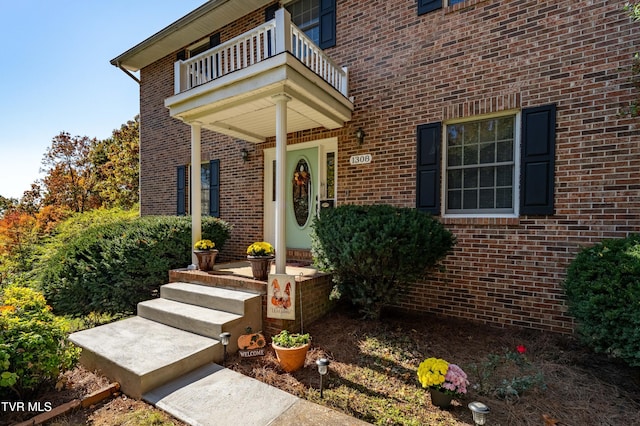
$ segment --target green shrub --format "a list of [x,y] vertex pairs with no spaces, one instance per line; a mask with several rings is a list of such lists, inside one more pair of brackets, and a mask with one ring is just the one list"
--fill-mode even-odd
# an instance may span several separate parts
[[605,353],[624,360],[631,366],[640,366],[640,234],[634,234],[624,239],[606,240],[594,246],[580,251],[569,267],[565,284],[566,293],[570,312],[578,322],[577,330],[585,343],[597,352]]
[[[66,244],[62,246],[52,255],[43,269],[40,278],[45,295],[57,313],[73,315],[85,315],[91,312],[102,313],[133,313],[137,303],[155,296],[160,285],[166,283],[169,270],[187,266],[191,260],[191,223],[188,217],[147,217],[134,220],[124,220],[88,228]],[[222,247],[229,236],[231,227],[226,222],[213,218],[202,218],[202,237],[215,241],[217,247]]]
[[362,206],[344,205],[337,208],[323,211],[320,219],[313,222],[312,249],[318,267],[333,274],[335,296],[343,296],[357,306],[366,318],[379,318],[383,305],[393,303],[402,286],[423,277],[427,269],[433,266],[453,248],[456,238],[440,223],[429,215],[410,208],[397,208],[385,205]]
[[53,315],[48,307],[42,294],[30,288],[18,287],[7,287],[0,296],[0,399],[5,399],[12,395],[22,399],[53,384],[61,373],[73,367],[77,361],[80,350],[67,341],[68,324],[64,319]]

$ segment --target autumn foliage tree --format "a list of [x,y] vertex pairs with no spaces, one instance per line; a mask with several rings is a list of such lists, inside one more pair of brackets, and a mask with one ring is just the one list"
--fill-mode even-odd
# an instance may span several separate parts
[[98,168],[99,180],[97,184],[97,190],[102,201],[102,206],[108,208],[118,207],[125,208],[131,208],[139,199],[139,116],[136,117],[112,132],[111,138],[101,141],[95,146],[91,156],[93,162]]
[[90,154],[98,142],[97,139],[77,136],[73,137],[67,132],[61,132],[58,136],[54,137],[51,145],[47,150],[42,161],[46,175],[43,180],[44,188],[43,205],[55,205],[67,207],[76,213],[101,206],[101,202],[95,191],[97,180],[96,167],[91,161]]

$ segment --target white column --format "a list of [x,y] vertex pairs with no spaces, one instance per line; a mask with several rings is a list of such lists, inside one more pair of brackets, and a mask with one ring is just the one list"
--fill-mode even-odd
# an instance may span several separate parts
[[[193,122],[191,125],[191,161],[190,184],[190,195],[192,223],[192,249],[197,241],[201,239],[201,219],[202,215],[201,208],[201,178],[200,174],[201,160],[201,122]],[[192,252],[192,264],[197,265],[197,257]]]
[[287,103],[291,98],[284,94],[279,94],[272,97],[276,104],[276,196],[275,219],[275,229],[276,239],[275,243],[276,257],[276,274],[286,274],[286,175],[287,131]]

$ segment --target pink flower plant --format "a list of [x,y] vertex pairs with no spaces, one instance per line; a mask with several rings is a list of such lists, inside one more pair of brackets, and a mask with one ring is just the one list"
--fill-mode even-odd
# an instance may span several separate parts
[[456,364],[449,364],[444,383],[443,382],[441,386],[445,389],[453,392],[459,394],[467,394],[467,385],[469,384],[466,373]]
[[527,348],[523,345],[518,345],[516,348],[517,352],[520,354],[525,354],[527,350]]

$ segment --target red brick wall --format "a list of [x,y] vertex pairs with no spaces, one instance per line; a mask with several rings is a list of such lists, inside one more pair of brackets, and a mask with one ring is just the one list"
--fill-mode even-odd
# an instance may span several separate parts
[[[565,332],[573,330],[572,320],[566,313],[562,284],[567,266],[579,248],[609,237],[620,237],[640,229],[640,139],[639,120],[618,117],[620,106],[634,98],[627,71],[640,39],[640,32],[621,9],[624,2],[594,0],[582,7],[573,0],[526,1],[474,0],[417,17],[416,0],[375,1],[337,0],[337,46],[326,51],[338,64],[349,67],[350,94],[355,100],[353,119],[342,129],[330,132],[317,129],[289,135],[289,144],[331,136],[338,136],[338,203],[386,203],[399,206],[415,206],[416,125],[508,109],[558,104],[555,180],[555,215],[506,219],[442,218],[443,222],[458,236],[458,246],[443,264],[447,270],[422,283],[413,284],[399,308],[425,311],[489,322]],[[175,212],[175,166],[189,162],[189,127],[170,118],[162,103],[173,91],[173,54],[142,70],[141,100],[142,214]],[[262,236],[262,148],[274,146],[272,140],[258,146],[203,132],[203,159],[221,159],[222,218],[235,225],[226,256],[241,256],[246,245]],[[263,20],[264,12],[260,10],[222,31],[222,41]],[[350,166],[350,155],[372,153],[372,164]],[[368,134],[360,147],[352,135],[359,126]],[[250,151],[250,161],[242,164],[239,151],[246,146]]]

